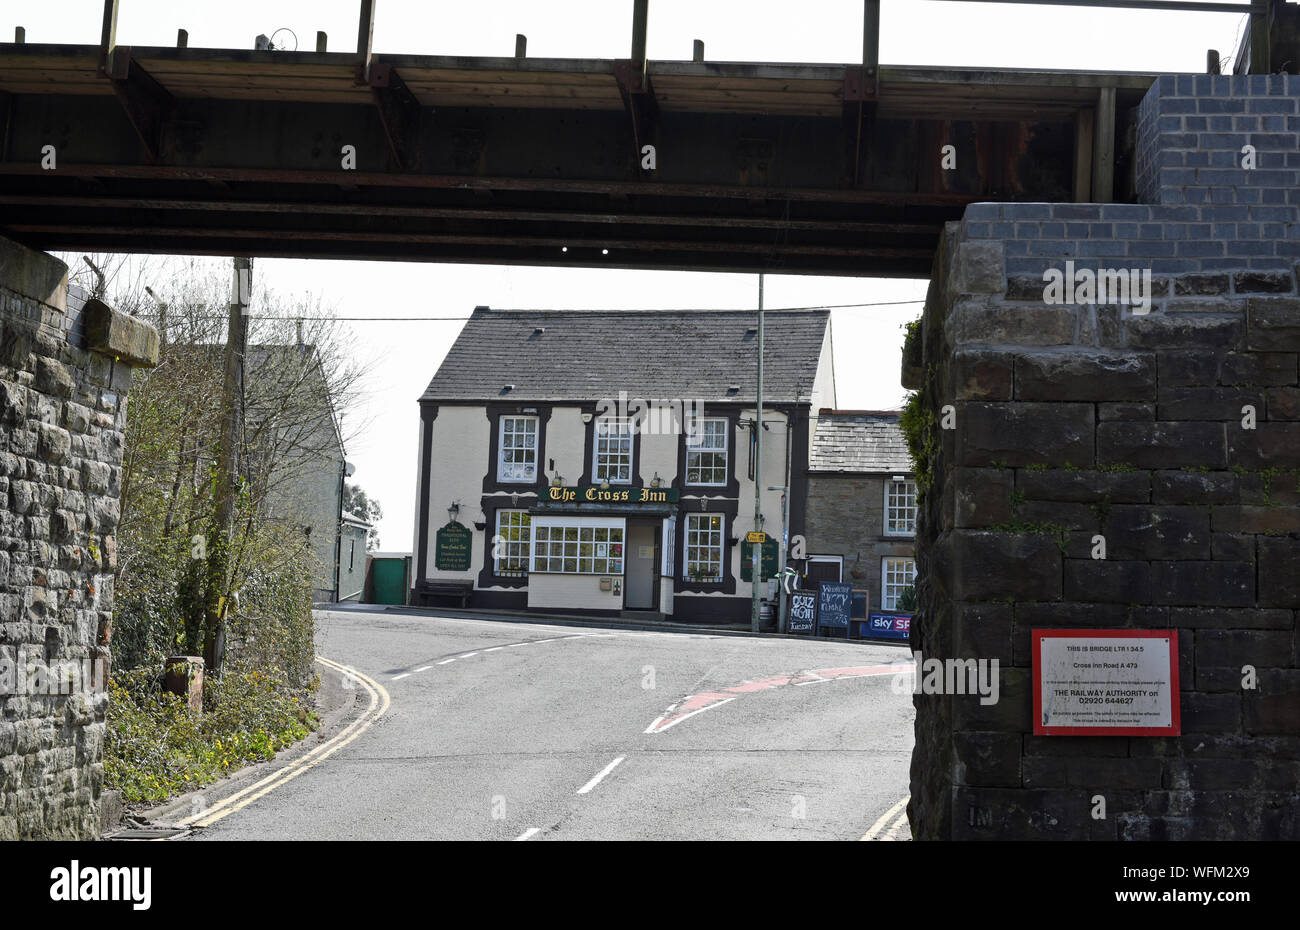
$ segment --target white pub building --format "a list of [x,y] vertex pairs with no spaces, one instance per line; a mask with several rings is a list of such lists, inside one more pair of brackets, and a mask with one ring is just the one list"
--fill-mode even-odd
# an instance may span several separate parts
[[804,533],[810,438],[817,410],[836,406],[828,311],[769,311],[765,316],[761,526],[753,526],[757,322],[753,311],[503,311],[480,307],[475,310],[419,401],[421,420],[411,603],[596,615],[653,616],[707,623],[735,622],[749,617],[751,557],[746,533],[763,530],[763,577],[776,575],[780,538]]

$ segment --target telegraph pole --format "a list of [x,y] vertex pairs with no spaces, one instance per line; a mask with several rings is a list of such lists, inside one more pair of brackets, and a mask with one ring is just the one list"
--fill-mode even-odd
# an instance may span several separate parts
[[221,434],[214,490],[215,510],[208,548],[207,579],[204,606],[204,657],[206,669],[210,672],[218,671],[222,653],[217,644],[222,635],[229,583],[230,546],[239,485],[238,454],[242,443],[243,421],[243,364],[246,353],[248,316],[251,288],[251,258],[237,255],[233,260],[232,297],[229,307],[227,343],[225,347]]
[[[758,296],[758,331],[757,348],[758,356],[757,379],[756,414],[754,425],[755,444],[754,481],[754,532],[761,532],[761,471],[763,403],[764,343],[764,275],[760,272]],[[751,629],[755,634],[761,631],[761,576],[762,544],[754,541],[751,545],[752,566],[751,571],[752,593],[751,616]]]

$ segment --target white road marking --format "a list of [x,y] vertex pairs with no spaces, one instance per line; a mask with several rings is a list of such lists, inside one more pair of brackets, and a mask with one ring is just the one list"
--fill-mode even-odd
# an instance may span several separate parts
[[476,650],[475,652],[466,653],[457,657],[462,659],[471,657],[477,655],[478,653]]
[[415,672],[423,672],[428,670],[433,666],[426,665],[415,670]]
[[885,830],[890,821],[901,811],[906,815],[906,807],[909,797],[904,797],[883,814],[860,839],[864,841],[876,840]]
[[506,647],[502,646],[496,646],[498,647],[493,647],[483,650],[484,653],[497,651]]
[[[800,686],[831,682],[843,679],[818,678],[813,680],[800,682],[794,682],[795,686]],[[870,677],[868,676],[853,676],[856,677]]]
[[683,721],[703,712],[722,706],[735,700],[737,698],[728,698],[714,704],[711,704],[681,716],[675,719],[661,729],[654,732],[661,733]]
[[438,665],[443,665],[448,664],[455,661],[455,658],[451,658],[435,663]]
[[652,733],[657,725],[664,719],[664,715],[661,715],[654,720],[647,728],[643,733]]
[[603,769],[581,788],[577,792],[579,795],[588,793],[593,789],[623,761],[625,757],[620,756]]
[[526,841],[536,834],[540,832],[540,828],[532,827],[519,836],[515,838],[515,841]]
[[413,673],[407,672],[409,673],[404,673],[393,677],[392,680],[395,681],[403,679],[410,676]]

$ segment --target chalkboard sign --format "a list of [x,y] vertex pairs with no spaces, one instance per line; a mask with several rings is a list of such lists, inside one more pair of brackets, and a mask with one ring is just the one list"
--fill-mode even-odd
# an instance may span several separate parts
[[852,594],[852,588],[849,583],[821,581],[818,588],[818,628],[844,628],[848,632]]
[[435,569],[450,571],[469,571],[471,558],[472,531],[458,523],[452,522],[439,529],[436,534]]
[[853,591],[852,604],[852,610],[851,615],[853,619],[862,620],[867,619],[869,611],[869,590],[856,589]]
[[813,632],[816,617],[817,595],[811,592],[804,592],[791,594],[788,618],[788,631],[792,633]]

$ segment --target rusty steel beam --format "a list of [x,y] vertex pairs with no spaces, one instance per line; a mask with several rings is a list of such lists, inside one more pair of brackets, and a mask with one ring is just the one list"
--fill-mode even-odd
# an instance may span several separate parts
[[109,67],[110,57],[116,45],[116,33],[118,14],[118,0],[104,0],[101,34],[99,65],[101,73],[107,74]]
[[652,170],[640,168],[643,146],[653,143],[658,112],[657,104],[649,76],[637,70],[635,61],[615,61],[613,70],[630,124],[634,155],[640,173],[644,176],[653,176]]
[[[663,62],[641,75],[634,57],[620,62],[372,55],[366,84],[352,84],[362,56],[237,50],[119,48],[110,28],[104,72],[119,100],[82,90],[96,70],[96,46],[65,50],[7,46],[0,102],[0,232],[38,248],[96,248],[194,253],[242,250],[259,254],[754,271],[784,269],[797,273],[925,274],[942,223],[959,218],[966,204],[982,200],[1068,200],[1079,191],[1077,114],[1102,104],[1099,88],[1116,88],[1115,107],[1132,107],[1148,79],[1097,74],[972,72],[845,67]],[[469,94],[435,132],[412,88],[444,79]],[[34,156],[52,124],[77,127],[60,146],[58,170],[44,172]],[[21,77],[27,62],[66,73],[55,92]],[[957,171],[939,171],[935,147],[951,141],[965,154]],[[645,144],[655,144],[662,158],[650,177],[634,168]],[[170,96],[140,67],[157,59],[159,77],[174,82]],[[238,88],[227,94],[202,85],[208,71]],[[675,81],[657,106],[651,82]],[[244,96],[248,89],[268,91],[264,100]],[[619,255],[602,256],[601,242]]]
[[1151,10],[1171,12],[1197,12],[1244,13],[1249,11],[1251,3],[1227,2],[1220,0],[958,0],[958,2],[986,2],[1012,4],[1066,6],[1092,8],[1103,8],[1121,10]]
[[648,26],[648,0],[634,0],[631,59],[635,73],[640,79],[644,79],[647,73],[647,60],[646,49]]
[[370,84],[375,8],[375,0],[360,0],[360,5],[357,46],[358,69],[357,84]]
[[[467,191],[530,191],[593,194],[632,194],[649,196],[756,201],[895,205],[900,206],[957,207],[980,200],[980,195],[959,193],[925,194],[857,190],[744,187],[715,185],[566,180],[494,177],[442,176],[351,171],[345,176],[351,187],[452,189]],[[207,167],[197,168],[168,165],[59,164],[59,175],[85,178],[214,181],[339,186],[344,177],[338,172],[325,171]],[[0,163],[0,176],[42,176],[40,165],[12,162]]]
[[273,238],[292,240],[329,240],[351,242],[398,243],[438,245],[527,246],[555,248],[609,249],[626,251],[669,250],[770,255],[775,259],[778,255],[895,258],[924,258],[931,250],[870,246],[792,245],[787,244],[693,240],[622,239],[603,237],[584,240],[573,237],[529,237],[484,235],[341,231],[302,229],[233,228],[210,226],[83,226],[65,223],[34,223],[16,222],[0,227],[18,233],[46,233],[149,237],[160,241],[172,236],[200,238],[241,239]]
[[1113,198],[1116,134],[1116,97],[1114,88],[1099,88],[1093,130],[1093,155],[1092,198],[1098,202],[1108,202]]
[[419,167],[419,154],[417,144],[423,108],[396,70],[390,64],[378,63],[371,66],[369,80],[372,96],[381,120],[387,140],[395,162],[399,170],[409,171]]
[[1079,203],[1091,202],[1093,162],[1094,111],[1090,110],[1082,110],[1076,115],[1073,165],[1074,169],[1072,191],[1074,202]]
[[130,46],[115,46],[110,52],[105,76],[111,81],[113,90],[146,152],[150,163],[159,161],[162,142],[163,128],[173,104],[171,96],[154,77],[147,72],[134,58]]
[[880,0],[864,0],[863,57],[862,63],[864,68],[869,69],[873,76],[879,65],[880,13]]
[[292,201],[283,203],[267,203],[256,201],[147,198],[124,196],[79,196],[11,194],[0,192],[0,205],[58,208],[168,211],[341,216],[351,218],[371,217],[530,222],[551,224],[574,223],[628,226],[644,225],[709,229],[742,229],[800,231],[830,234],[839,232],[886,236],[931,235],[937,233],[943,223],[813,220],[726,215],[671,215],[618,212],[603,213],[503,208],[485,209]]

